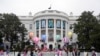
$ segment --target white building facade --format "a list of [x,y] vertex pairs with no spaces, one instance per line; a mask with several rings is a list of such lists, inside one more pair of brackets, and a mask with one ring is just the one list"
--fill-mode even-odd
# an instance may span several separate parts
[[[47,47],[50,48],[50,47],[54,48],[55,47],[55,43],[57,43],[61,48],[64,44],[62,40],[61,42],[60,40],[64,39],[62,38],[64,37],[68,37],[68,33],[69,31],[73,32],[73,28],[71,30],[70,27],[73,27],[74,22],[75,23],[77,23],[76,18],[77,20],[79,16],[73,16],[72,12],[69,16],[65,13],[60,11],[54,10],[43,10],[45,11],[41,11],[37,13],[33,16],[32,15],[26,16],[18,16],[21,21],[25,26],[28,31],[27,33],[32,32],[34,33],[34,36],[36,36],[40,38],[41,39],[45,37],[46,38],[45,42],[47,43]],[[70,42],[75,43],[77,42],[77,36],[74,32],[72,36],[72,41]],[[40,48],[43,44],[43,42],[40,41],[39,44]],[[26,38],[29,38],[28,34],[27,36],[26,34]],[[59,41],[57,41],[58,39]]]

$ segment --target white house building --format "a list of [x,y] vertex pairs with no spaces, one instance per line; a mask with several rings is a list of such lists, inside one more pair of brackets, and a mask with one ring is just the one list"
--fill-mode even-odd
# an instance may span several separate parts
[[[37,13],[33,16],[32,17],[31,12],[29,16],[18,16],[21,21],[25,26],[28,31],[28,34],[30,32],[34,32],[34,36],[36,36],[40,38],[45,37],[46,39],[45,43],[46,42],[47,43],[47,47],[50,48],[52,47],[53,49],[55,47],[55,43],[58,43],[61,48],[64,44],[63,43],[63,41],[61,41],[57,42],[57,39],[61,40],[62,39],[64,38],[62,37],[69,37],[68,34],[69,30],[71,32],[73,32],[73,28],[71,30],[70,27],[73,27],[74,22],[75,23],[77,23],[76,18],[77,20],[79,16],[73,16],[73,14],[71,11],[70,15],[68,15],[65,13],[61,11],[53,10],[43,10],[45,11],[41,11]],[[72,41],[70,42],[75,43],[77,42],[77,36],[74,32],[72,36]],[[43,42],[40,41],[39,44],[40,48],[42,44],[43,46]],[[28,38],[28,35],[25,37]]]

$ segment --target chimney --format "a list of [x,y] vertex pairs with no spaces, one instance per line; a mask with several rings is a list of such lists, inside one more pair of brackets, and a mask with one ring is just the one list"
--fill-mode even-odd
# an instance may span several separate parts
[[29,12],[29,16],[32,16],[32,12]]
[[74,13],[70,12],[70,16],[73,16],[73,14]]

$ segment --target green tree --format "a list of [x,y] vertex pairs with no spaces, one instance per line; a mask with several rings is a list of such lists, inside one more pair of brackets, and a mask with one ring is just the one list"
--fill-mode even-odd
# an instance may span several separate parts
[[81,16],[77,19],[77,23],[74,24],[74,31],[78,36],[78,40],[81,47],[85,47],[87,49],[91,49],[91,48],[93,45],[96,49],[98,47],[100,50],[100,43],[99,45],[100,41],[97,40],[100,39],[99,35],[100,37],[100,28],[99,30],[100,26],[100,23],[99,25],[98,21],[94,15],[93,17],[93,12],[88,11],[84,11]]
[[25,32],[27,32],[26,28],[25,27],[20,21],[18,17],[14,14],[2,14],[2,17],[4,18],[1,19],[0,28],[1,29],[3,34],[6,38],[6,40],[10,41],[8,40],[10,39],[12,45],[13,45],[13,41],[16,41],[17,44],[18,40],[18,36],[17,35],[18,33],[21,34],[22,42],[24,40]]
[[2,45],[2,41],[3,33],[2,31],[3,27],[2,21],[3,19],[2,14],[0,14],[0,42]]

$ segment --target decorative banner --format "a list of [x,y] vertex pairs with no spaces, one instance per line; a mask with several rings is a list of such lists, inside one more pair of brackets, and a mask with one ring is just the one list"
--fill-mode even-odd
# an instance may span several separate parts
[[60,40],[61,39],[60,35],[56,35],[56,40]]
[[63,39],[64,43],[69,43],[70,39],[68,37],[64,37]]
[[33,40],[34,43],[37,44],[39,44],[37,43],[41,40],[37,37],[34,37]]
[[45,34],[41,36],[41,38],[44,42],[46,39],[46,35]]

